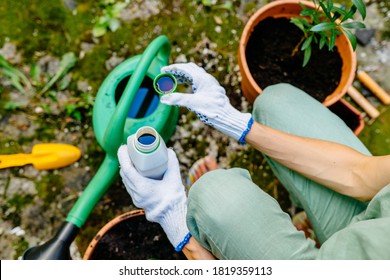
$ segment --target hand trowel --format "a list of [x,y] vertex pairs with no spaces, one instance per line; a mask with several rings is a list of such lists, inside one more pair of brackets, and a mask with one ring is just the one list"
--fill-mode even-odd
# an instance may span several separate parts
[[10,167],[23,166],[28,164],[32,164],[37,170],[45,170],[61,168],[71,164],[78,160],[81,156],[81,152],[78,148],[68,144],[52,143],[47,144],[37,144],[33,146],[32,153],[28,154],[21,153],[8,155],[0,155],[0,169]]

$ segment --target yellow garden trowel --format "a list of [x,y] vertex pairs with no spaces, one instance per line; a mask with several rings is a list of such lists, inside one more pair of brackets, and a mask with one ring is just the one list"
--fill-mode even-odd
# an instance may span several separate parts
[[81,155],[81,151],[78,148],[71,145],[65,144],[50,143],[48,144],[38,144],[34,145],[31,154],[23,154],[23,153],[7,155],[0,155],[0,169],[10,167],[23,166],[28,164],[32,164],[37,170],[46,170],[59,168],[64,167],[73,163],[79,159]]

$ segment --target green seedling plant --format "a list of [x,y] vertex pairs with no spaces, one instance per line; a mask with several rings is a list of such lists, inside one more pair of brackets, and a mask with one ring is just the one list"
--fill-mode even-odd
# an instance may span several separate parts
[[60,62],[59,68],[55,74],[44,87],[40,92],[41,95],[47,91],[61,78],[72,68],[74,67],[77,61],[77,59],[74,53],[70,52],[63,55]]
[[307,65],[311,57],[313,45],[316,44],[321,49],[325,46],[327,46],[329,51],[332,51],[336,43],[336,38],[343,33],[346,35],[352,46],[355,51],[357,43],[356,36],[352,33],[351,29],[360,29],[365,28],[364,22],[352,20],[357,12],[359,13],[363,21],[366,16],[366,7],[363,0],[352,0],[352,5],[348,7],[347,5],[337,5],[331,0],[311,0],[315,5],[315,9],[309,8],[301,3],[302,11],[299,16],[291,18],[291,23],[295,24],[299,29],[303,31],[304,35],[301,40],[293,51],[292,55],[294,55],[299,49],[304,52],[303,67]]
[[9,64],[5,58],[1,55],[0,56],[0,73],[9,78],[11,82],[12,85],[20,92],[24,94],[26,94],[26,89],[29,91],[33,88],[30,82],[26,76],[20,71]]
[[128,5],[127,1],[125,2],[117,2],[114,0],[102,0],[100,3],[101,6],[103,6],[103,14],[97,19],[92,31],[93,37],[101,37],[109,30],[113,32],[117,30],[120,26],[120,19],[121,11]]
[[66,114],[75,119],[79,121],[82,121],[83,117],[83,115],[91,116],[93,104],[94,104],[94,98],[91,94],[87,93],[82,93],[80,97],[76,98],[71,102],[65,105],[65,108]]
[[231,1],[224,1],[224,3],[222,4],[217,4],[217,1],[213,0],[201,0],[203,6],[208,7],[216,10],[217,9],[222,9],[230,11],[234,10],[233,9],[233,2]]
[[[0,55],[0,73],[9,78],[12,84],[17,90],[23,94],[27,94],[26,90],[31,91],[33,87],[32,85],[36,86],[40,86],[40,82],[41,68],[37,64],[33,64],[30,68],[30,72],[32,83],[30,81],[23,73],[14,67],[10,65],[2,55]],[[40,92],[41,95],[49,90],[56,82],[62,78],[76,65],[77,59],[73,52],[70,52],[63,55],[61,59],[59,68],[55,74],[45,85]]]

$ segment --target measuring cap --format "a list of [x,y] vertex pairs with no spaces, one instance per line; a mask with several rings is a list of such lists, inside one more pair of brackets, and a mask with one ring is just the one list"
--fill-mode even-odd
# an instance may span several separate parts
[[175,77],[171,74],[167,73],[161,73],[155,77],[153,84],[155,91],[161,95],[171,93],[175,91],[177,86],[177,81]]

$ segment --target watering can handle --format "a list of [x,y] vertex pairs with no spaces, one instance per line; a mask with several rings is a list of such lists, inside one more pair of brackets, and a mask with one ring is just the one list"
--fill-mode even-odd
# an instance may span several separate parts
[[127,84],[115,110],[109,122],[103,137],[103,147],[107,147],[106,153],[110,155],[116,155],[118,149],[122,143],[124,128],[127,116],[127,113],[146,74],[154,59],[158,58],[162,61],[164,65],[168,64],[170,52],[170,45],[169,40],[166,36],[162,35],[155,39],[148,45],[138,62],[134,72],[131,76]]

